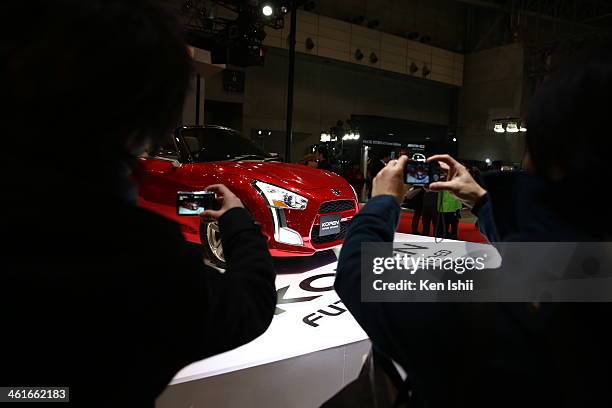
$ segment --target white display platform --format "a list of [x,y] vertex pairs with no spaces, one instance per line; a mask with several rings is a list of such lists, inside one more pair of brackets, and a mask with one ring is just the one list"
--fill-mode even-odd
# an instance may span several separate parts
[[[268,330],[261,336],[250,343],[233,350],[192,364],[182,369],[174,378],[171,384],[178,384],[245,369],[357,342],[367,339],[366,335],[341,302],[333,288],[334,276],[337,263],[334,256],[329,263],[314,268],[301,273],[279,274],[276,280],[276,285],[279,296],[277,312]],[[435,238],[416,235],[397,233],[394,242],[435,242]],[[458,242],[449,240],[443,242]]]

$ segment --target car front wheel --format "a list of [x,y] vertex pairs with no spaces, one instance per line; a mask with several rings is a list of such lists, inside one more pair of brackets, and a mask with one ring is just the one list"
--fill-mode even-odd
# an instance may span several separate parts
[[225,257],[221,240],[221,237],[219,229],[219,225],[217,221],[203,222],[200,228],[200,236],[203,248],[203,252],[204,258],[216,266],[222,268],[226,267]]

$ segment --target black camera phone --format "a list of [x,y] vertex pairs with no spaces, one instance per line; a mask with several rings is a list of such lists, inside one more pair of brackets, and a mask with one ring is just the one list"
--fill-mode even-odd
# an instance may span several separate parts
[[427,186],[434,182],[440,181],[441,177],[441,170],[438,162],[432,162],[428,163],[423,161],[419,161],[409,160],[404,171],[404,183],[416,186]]
[[215,193],[207,191],[199,191],[189,192],[179,191],[177,194],[177,202],[176,207],[178,216],[189,216],[198,215],[209,209],[216,209],[217,205]]

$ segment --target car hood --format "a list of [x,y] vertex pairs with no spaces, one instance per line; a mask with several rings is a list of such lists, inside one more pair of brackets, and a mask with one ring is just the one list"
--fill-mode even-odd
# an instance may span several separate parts
[[347,183],[343,178],[332,172],[316,169],[308,166],[296,164],[275,162],[243,161],[238,162],[220,162],[206,163],[207,166],[213,166],[215,172],[231,175],[238,175],[280,186],[292,190],[310,190],[333,187],[343,187]]

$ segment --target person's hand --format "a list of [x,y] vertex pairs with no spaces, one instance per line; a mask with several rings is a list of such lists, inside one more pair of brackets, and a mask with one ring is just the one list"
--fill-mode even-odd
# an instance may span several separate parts
[[447,176],[446,181],[435,182],[430,184],[428,189],[432,191],[447,191],[452,193],[459,200],[471,208],[486,194],[486,190],[479,185],[473,178],[465,167],[448,155],[435,155],[427,159],[427,162],[438,161],[442,169],[447,171]]
[[404,155],[397,160],[390,160],[387,164],[373,179],[372,196],[373,197],[381,195],[392,195],[399,204],[404,200],[406,186],[403,181],[404,171],[408,158],[408,157]]
[[217,202],[220,204],[220,209],[216,210],[212,210],[212,209],[204,211],[201,215],[202,218],[211,218],[218,220],[224,213],[233,208],[244,208],[244,207],[240,199],[228,189],[225,185],[221,184],[207,186],[206,190],[215,193]]

